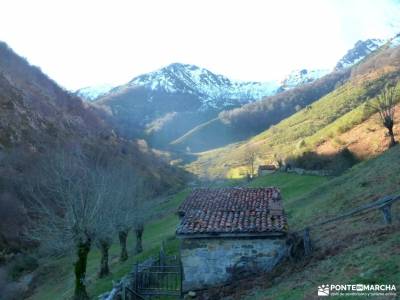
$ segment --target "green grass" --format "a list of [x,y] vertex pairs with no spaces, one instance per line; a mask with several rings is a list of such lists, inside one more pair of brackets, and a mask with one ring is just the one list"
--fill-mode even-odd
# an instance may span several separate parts
[[[135,244],[131,231],[128,240],[128,250],[130,255],[128,260],[123,263],[118,262],[119,254],[119,246],[115,243],[110,249],[110,267],[112,274],[105,278],[101,279],[97,278],[100,260],[100,253],[96,247],[93,247],[88,258],[87,270],[88,292],[93,299],[112,288],[112,281],[117,281],[131,271],[135,262],[142,261],[151,256],[157,254],[163,241],[165,241],[166,250],[167,254],[174,255],[178,254],[179,242],[175,237],[175,230],[178,223],[178,218],[173,211],[184,199],[190,190],[183,190],[165,200],[154,208],[155,212],[160,216],[145,225],[145,229],[143,235],[143,253],[135,256],[133,254]],[[73,269],[74,255],[70,255],[59,259],[50,259],[42,268],[43,278],[41,278],[41,283],[30,299],[35,300],[69,299],[73,293]]]
[[281,191],[283,200],[283,204],[289,221],[289,228],[291,229],[299,226],[296,219],[293,222],[293,217],[303,210],[307,204],[305,200],[299,201],[300,198],[303,197],[317,188],[330,181],[329,177],[306,175],[299,175],[291,173],[276,172],[276,173],[255,178],[249,185],[249,187],[264,187],[273,186],[278,187]]
[[[378,210],[370,214],[319,228],[311,231],[312,240],[316,249],[315,256],[307,265],[293,270],[289,269],[281,276],[273,280],[272,286],[259,286],[247,291],[241,291],[247,299],[312,299],[316,294],[316,289],[319,284],[332,283],[400,283],[400,263],[400,237],[399,230],[394,227],[388,229],[382,226],[382,216]],[[385,195],[400,191],[400,174],[395,166],[400,162],[400,146],[396,146],[377,158],[360,163],[342,175],[334,178],[292,174],[280,172],[256,178],[248,184],[242,180],[233,180],[216,182],[213,187],[222,187],[240,185],[246,185],[250,187],[260,187],[275,186],[281,189],[284,206],[288,216],[289,228],[294,231],[307,225],[347,211]],[[138,256],[131,256],[126,263],[121,264],[117,261],[119,249],[115,244],[111,250],[111,265],[112,275],[107,278],[99,280],[96,276],[99,262],[99,252],[95,249],[91,252],[88,263],[88,290],[92,298],[111,289],[112,280],[118,280],[131,270],[134,263],[157,253],[162,241],[166,241],[167,253],[174,254],[178,253],[179,243],[174,237],[174,232],[179,219],[172,212],[191,191],[186,189],[169,198],[155,208],[159,212],[165,212],[164,216],[156,219],[146,225],[143,239],[145,252]],[[66,299],[72,295],[72,261],[70,257],[49,262],[47,267],[48,273],[32,299]],[[393,206],[394,221],[398,223],[400,212],[400,202]],[[133,251],[134,241],[129,238],[129,252]],[[253,279],[260,284],[258,277]]]
[[184,150],[188,148],[192,152],[199,152],[223,146],[232,143],[232,141],[244,140],[245,139],[252,135],[251,132],[238,131],[228,124],[226,124],[219,118],[215,118],[211,120],[201,124],[195,127],[176,140],[170,143],[174,148]]
[[186,188],[171,196],[166,199],[157,205],[154,212],[165,215],[169,213],[170,212],[174,212],[176,209],[180,204],[188,195],[190,193],[190,189]]
[[[306,265],[285,271],[270,284],[259,279],[259,286],[245,292],[240,298],[247,299],[316,299],[317,286],[323,284],[354,284],[358,283],[371,284],[400,284],[400,233],[399,228],[400,203],[396,202],[392,207],[392,213],[394,217],[394,226],[384,226],[381,212],[376,210],[364,215],[320,227],[310,231],[315,250],[314,255]],[[285,208],[289,213],[289,224],[291,229],[299,229],[305,226],[342,213],[386,195],[400,192],[400,174],[395,166],[400,162],[400,146],[396,146],[377,158],[360,163],[341,176],[325,181],[317,182],[315,188],[303,189],[304,193],[291,195],[292,186],[287,191]],[[360,299],[360,297],[336,297],[334,299]],[[266,182],[270,184],[280,180],[279,176],[276,179],[272,178]],[[260,181],[266,180],[260,177]]]
[[197,160],[187,165],[188,170],[201,176],[216,177],[229,177],[233,170],[242,167],[247,167],[246,158],[250,148],[257,152],[257,164],[264,164],[276,161],[277,157],[282,159],[292,156],[298,156],[307,151],[311,151],[319,144],[334,137],[339,133],[345,132],[365,120],[373,114],[372,110],[366,108],[365,103],[369,101],[383,89],[388,78],[399,76],[397,72],[388,74],[384,77],[368,81],[354,79],[333,91],[312,104],[309,108],[303,109],[263,132],[244,142],[233,144],[220,148],[198,154]]
[[299,199],[298,204],[300,209],[294,214],[292,219],[298,223],[306,223],[302,220],[314,219],[322,219],[328,216],[332,216],[349,209],[357,207],[365,203],[394,192],[400,191],[400,175],[394,164],[400,162],[400,147],[396,146],[377,158],[359,163],[342,175],[322,184],[303,197]]
[[[343,249],[335,255],[327,256],[321,260],[312,260],[309,265],[302,270],[298,270],[280,277],[273,281],[272,286],[265,288],[256,288],[241,298],[246,299],[272,299],[282,300],[291,299],[295,300],[302,299],[316,299],[318,285],[325,284],[394,284],[398,285],[400,281],[400,255],[396,248],[400,243],[400,234],[392,233],[383,236],[377,237],[365,235],[365,240],[358,243],[351,244],[348,248]],[[334,299],[361,299],[361,297],[354,297],[345,296],[341,297],[334,297]],[[393,299],[386,296],[387,299]]]
[[281,189],[282,195],[284,200],[295,199],[314,189],[319,185],[329,180],[329,178],[327,177],[308,175],[299,175],[291,173],[278,172],[256,178],[248,184],[249,187],[264,187],[273,186],[277,187]]
[[[137,256],[130,255],[129,260],[123,263],[118,262],[119,248],[117,244],[113,245],[110,250],[110,266],[112,274],[106,278],[98,279],[97,274],[99,266],[100,254],[97,248],[93,247],[88,259],[87,273],[88,285],[88,292],[94,298],[103,293],[112,289],[112,281],[117,281],[131,271],[135,262],[140,261],[158,253],[162,241],[166,241],[166,251],[170,254],[178,254],[179,242],[174,235],[178,219],[174,212],[179,205],[190,192],[190,189],[185,189],[159,202],[155,208],[154,215],[160,216],[146,225],[143,237],[143,242],[144,252]],[[73,292],[73,255],[55,260],[50,260],[43,269],[48,273],[42,279],[43,283],[39,285],[31,299],[34,300],[66,299],[70,298]],[[285,205],[290,203],[294,199],[313,189],[316,185],[326,182],[327,178],[315,176],[302,176],[294,174],[278,173],[254,179],[249,185],[251,187],[272,186],[276,186],[281,189],[285,201]],[[243,180],[225,180],[209,184],[213,188],[234,186],[248,184]],[[135,244],[131,234],[128,239],[128,247],[129,253],[133,253]]]

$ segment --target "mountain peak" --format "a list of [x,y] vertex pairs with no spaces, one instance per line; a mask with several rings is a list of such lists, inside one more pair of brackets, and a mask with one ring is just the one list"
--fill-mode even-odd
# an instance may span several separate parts
[[335,70],[340,70],[351,66],[355,64],[374,51],[383,45],[388,41],[381,39],[368,39],[363,41],[361,40],[357,41],[352,49],[351,49],[340,59],[335,68]]
[[[201,102],[201,110],[216,109],[223,109],[240,105],[261,99],[267,96],[271,96],[280,91],[290,89],[302,84],[311,82],[327,74],[327,70],[311,70],[303,69],[294,71],[284,79],[281,83],[276,80],[265,82],[243,81],[232,80],[222,75],[214,73],[205,68],[190,64],[175,62],[151,72],[138,76],[134,78],[124,86],[116,87],[111,92],[131,87],[142,87],[151,93],[164,93],[174,95],[189,95],[197,97]],[[82,97],[90,101],[95,100],[104,95],[102,88],[95,87],[93,88],[84,88],[77,91]],[[110,92],[112,87],[108,87]]]
[[100,85],[84,87],[77,90],[74,93],[78,96],[89,101],[94,101],[98,98],[106,94],[112,89],[114,88],[114,86],[110,84],[100,84]]
[[281,83],[281,90],[285,90],[293,88],[303,84],[309,83],[314,81],[328,74],[330,71],[326,69],[317,69],[313,70],[303,69],[298,69],[293,71],[284,78]]
[[196,65],[180,63],[178,62],[174,62],[163,68],[160,69],[173,69],[171,70],[184,69],[191,70],[200,69],[200,67],[196,66]]
[[143,86],[152,91],[156,91],[170,93],[176,93],[196,95],[202,100],[203,108],[211,107],[232,106],[231,99],[237,104],[243,102],[257,100],[275,93],[278,87],[278,83],[274,82],[260,83],[231,80],[223,75],[216,74],[204,68],[199,67],[195,65],[179,63],[172,63],[172,64],[152,72],[138,76],[129,82],[129,85]]
[[400,33],[399,33],[389,41],[389,47],[394,48],[400,46]]

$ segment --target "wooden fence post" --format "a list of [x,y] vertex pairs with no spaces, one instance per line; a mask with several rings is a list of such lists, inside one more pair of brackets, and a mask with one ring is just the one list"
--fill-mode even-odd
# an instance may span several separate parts
[[390,224],[392,223],[391,208],[391,204],[388,204],[381,207],[381,210],[383,214],[385,224],[389,225]]
[[135,276],[134,289],[135,293],[138,293],[139,287],[139,281],[138,283],[139,277],[139,266],[137,262],[135,264]]
[[307,256],[311,255],[312,249],[310,235],[310,230],[308,227],[304,229],[303,241],[304,245],[305,256]]
[[122,281],[122,294],[121,296],[122,300],[126,300],[126,288],[125,283],[126,282]]
[[179,279],[180,283],[180,299],[183,299],[183,267],[181,258],[181,254],[179,251],[178,259],[179,269],[179,273],[181,274],[177,275],[181,277]]
[[166,265],[166,257],[164,247],[165,249],[164,245],[164,241],[163,240],[160,248],[159,257],[159,265],[162,267]]

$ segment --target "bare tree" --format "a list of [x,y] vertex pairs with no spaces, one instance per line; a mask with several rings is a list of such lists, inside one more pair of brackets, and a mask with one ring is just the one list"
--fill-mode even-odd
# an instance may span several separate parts
[[130,228],[128,227],[123,227],[125,228],[121,228],[118,232],[118,235],[121,249],[120,256],[120,262],[125,261],[128,259],[127,244],[127,238]]
[[150,199],[151,193],[150,194],[151,189],[147,182],[143,180],[136,191],[136,195],[134,203],[134,218],[133,227],[135,234],[136,239],[135,254],[140,254],[143,250],[142,238],[144,230],[144,225],[146,220],[151,214],[151,209],[150,207],[152,203]]
[[105,172],[104,177],[107,178],[107,191],[108,197],[107,201],[103,201],[98,213],[98,218],[99,222],[97,224],[96,244],[100,251],[101,255],[100,265],[99,272],[99,278],[102,278],[110,274],[109,261],[109,250],[114,240],[114,236],[116,231],[116,220],[118,220],[118,215],[119,211],[115,206],[112,200],[114,195],[110,192],[114,189],[112,178],[113,174],[109,173],[108,168],[103,171]]
[[395,146],[396,142],[393,131],[395,106],[399,98],[399,92],[398,88],[394,87],[386,87],[382,93],[377,97],[377,99],[368,105],[375,111],[379,113],[379,116],[382,124],[388,131],[390,138],[390,142],[389,147]]
[[249,173],[250,178],[253,178],[255,170],[255,162],[257,158],[257,153],[254,146],[247,146],[245,150],[245,161],[250,171],[250,175]]
[[124,261],[128,259],[127,242],[128,234],[132,227],[142,218],[141,203],[143,200],[143,195],[146,194],[144,188],[143,179],[133,168],[133,167],[125,162],[125,163],[114,166],[113,177],[112,181],[114,190],[112,198],[113,210],[115,213],[115,227],[118,237],[121,249],[120,256],[120,261]]
[[134,228],[136,239],[135,254],[139,254],[140,253],[143,251],[142,238],[143,233],[144,229],[144,223],[138,220],[135,225]]
[[32,225],[30,233],[31,238],[38,241],[43,248],[52,253],[63,253],[72,249],[76,255],[76,260],[74,264],[75,282],[74,300],[89,299],[86,289],[86,268],[88,255],[93,243],[104,226],[98,226],[104,222],[104,215],[101,209],[109,198],[109,190],[104,172],[98,172],[97,167],[92,165],[87,156],[77,149],[67,151],[58,149],[52,149],[53,153],[38,163],[27,185],[30,200]]

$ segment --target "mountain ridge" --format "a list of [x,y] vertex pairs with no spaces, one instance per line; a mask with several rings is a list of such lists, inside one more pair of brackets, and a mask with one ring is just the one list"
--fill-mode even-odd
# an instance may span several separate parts
[[251,101],[258,100],[266,96],[272,95],[280,91],[290,89],[302,84],[311,82],[329,73],[328,69],[295,69],[283,78],[266,81],[257,81],[235,80],[221,74],[213,72],[205,68],[190,64],[175,62],[153,71],[136,76],[125,84],[119,85],[102,84],[95,86],[86,86],[73,92],[85,100],[91,101],[95,101],[107,94],[119,91],[127,86],[143,86],[152,90],[159,90],[172,93],[179,92],[197,93],[205,97],[213,99],[223,98],[239,100],[245,103]]
[[[181,149],[190,149],[195,152],[205,151],[243,140],[259,133],[299,110],[304,108],[346,82],[349,78],[368,71],[364,68],[379,68],[383,61],[381,58],[376,66],[372,63],[363,64],[364,59],[373,56],[388,47],[396,47],[398,37],[393,39],[387,40],[370,39],[365,41],[358,41],[342,58],[338,63],[346,61],[346,65],[335,69],[331,72],[327,70],[312,70],[302,69],[293,71],[282,83],[281,92],[277,94],[252,103],[248,103],[240,107],[219,112],[219,118],[198,126],[181,137],[173,141],[172,145]],[[224,137],[214,141],[210,138],[204,138],[214,132],[224,133]],[[292,88],[285,90],[285,85],[290,87],[292,84]]]
[[[199,80],[194,80],[196,76],[217,84],[234,87],[240,92],[236,93],[226,91],[220,92],[213,90],[207,90],[200,86],[198,93],[214,97],[224,94],[229,94],[235,98],[248,98],[253,100],[257,100],[275,93],[278,91],[296,87],[301,84],[308,83],[320,78],[332,71],[339,70],[350,67],[384,45],[389,42],[396,46],[399,41],[396,40],[400,34],[392,39],[380,39],[374,38],[357,41],[336,64],[334,68],[330,69],[310,69],[306,68],[294,69],[284,77],[266,81],[257,81],[235,80],[231,79],[227,76],[216,73],[202,67],[191,64],[175,62],[155,70],[136,76],[125,84],[119,85],[103,84],[84,87],[79,89],[74,92],[85,100],[93,101],[103,96],[112,90],[128,85],[133,85],[146,86],[153,90],[158,88],[171,92],[178,91],[174,85],[174,81],[181,80],[188,91],[196,90],[196,86],[199,86]],[[178,73],[183,74],[182,79],[177,76]],[[188,69],[194,73],[191,75]],[[173,76],[168,79],[168,75]]]
[[0,248],[18,249],[27,241],[23,237],[26,231],[27,217],[29,210],[29,201],[22,192],[35,173],[35,163],[54,154],[57,149],[61,148],[67,151],[71,149],[78,149],[88,156],[98,156],[114,161],[120,159],[130,164],[133,169],[143,176],[151,179],[153,192],[159,193],[183,183],[185,175],[179,170],[172,167],[155,151],[148,147],[144,147],[140,141],[134,140],[126,140],[115,134],[113,128],[101,118],[99,112],[92,106],[82,102],[80,98],[62,88],[38,68],[31,65],[24,59],[18,55],[4,42],[0,42],[0,198],[0,207],[6,207],[10,210],[10,214],[3,216],[5,212],[0,210]]
[[273,81],[267,82],[241,81],[232,80],[223,75],[214,73],[204,68],[194,65],[178,63],[172,63],[172,64],[152,72],[138,76],[131,80],[128,84],[133,85],[144,86],[152,90],[161,90],[172,93],[181,92],[186,92],[190,94],[198,94],[202,101],[202,109],[207,109],[207,105],[215,108],[224,107],[225,103],[218,103],[219,99],[237,100],[239,104],[243,102],[254,101],[266,95],[274,94],[278,88],[278,83]]
[[[329,93],[272,126],[246,140],[198,154],[197,160],[189,163],[186,167],[194,173],[208,176],[212,175],[220,177],[235,176],[246,173],[246,153],[251,149],[257,153],[257,164],[264,164],[275,163],[279,161],[289,161],[291,165],[306,169],[339,168],[342,162],[337,162],[343,159],[343,166],[353,157],[364,159],[379,154],[385,149],[386,138],[382,137],[382,146],[369,145],[368,150],[362,151],[357,150],[364,144],[357,139],[364,136],[367,141],[370,135],[369,131],[383,132],[370,125],[373,112],[368,107],[368,103],[383,91],[388,84],[399,86],[400,72],[400,45],[395,47],[393,42],[387,44],[350,68],[344,69],[351,74],[349,79],[337,86]],[[343,135],[356,126],[365,123],[361,128],[366,131],[361,133],[355,129],[352,134]],[[331,153],[332,143],[335,147]]]
[[387,43],[387,40],[381,39],[368,39],[363,41],[361,40],[357,41],[352,49],[348,50],[348,51],[338,62],[335,67],[335,70],[340,70],[345,68],[350,67],[360,61],[367,56],[382,46]]
[[[220,139],[224,143],[244,138],[246,134],[237,135],[225,129],[220,130],[221,125],[216,118],[220,118],[224,124],[239,124],[235,116],[246,110],[257,114],[266,109],[282,110],[278,103],[272,103],[274,98],[279,98],[277,95],[317,82],[329,74],[346,73],[348,69],[357,64],[364,58],[382,47],[387,41],[376,39],[371,39],[363,41],[359,41],[342,57],[333,71],[322,69],[315,70],[301,69],[295,70],[280,81],[272,81],[263,83],[251,81],[237,81],[194,65],[179,63],[173,63],[151,72],[137,76],[125,84],[114,87],[91,103],[109,113],[104,116],[116,129],[119,133],[129,138],[137,137],[146,139],[155,147],[167,149],[174,148],[198,130],[207,130],[208,124],[220,132],[232,137],[236,135],[236,139]],[[321,84],[312,86],[316,93],[306,92],[306,95],[287,94],[294,101],[284,101],[285,106],[293,104],[292,113],[311,103],[317,94],[322,97],[323,91],[329,92],[324,85],[334,88],[331,83],[337,84],[333,80],[338,80],[337,85],[347,77],[334,75]],[[250,131],[252,135],[260,131],[260,123]],[[273,123],[281,119],[275,114]],[[264,126],[271,126],[270,122]]]
[[93,101],[111,91],[115,86],[110,84],[100,84],[100,85],[84,87],[74,91],[74,94],[87,101]]
[[[138,137],[147,139],[153,146],[165,148],[173,141],[192,129],[201,124],[217,117],[220,112],[256,102],[266,96],[271,96],[295,87],[296,83],[292,80],[291,86],[287,86],[283,89],[279,83],[273,81],[264,83],[249,81],[242,81],[232,80],[225,76],[214,73],[204,68],[188,64],[174,63],[157,70],[135,77],[126,84],[115,87],[107,93],[93,102],[95,106],[104,108],[108,113],[107,119],[115,125],[116,130],[127,137]],[[297,79],[300,84],[318,79],[318,72],[312,73],[311,71],[305,75],[306,79],[299,75]]]

